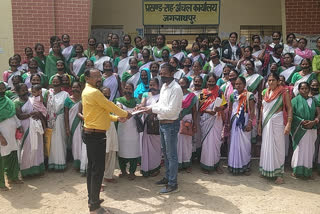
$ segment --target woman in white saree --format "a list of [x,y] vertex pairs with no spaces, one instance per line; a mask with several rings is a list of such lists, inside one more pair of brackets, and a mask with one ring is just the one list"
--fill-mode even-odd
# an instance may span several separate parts
[[[250,175],[251,149],[251,131],[255,122],[255,99],[252,93],[245,90],[246,80],[242,77],[238,77],[235,83],[236,91],[230,96],[229,101],[229,112],[227,122],[231,122],[231,130],[230,145],[230,149],[228,157],[228,167],[229,171],[235,175],[240,174]],[[228,127],[228,125],[225,126]]]
[[292,176],[297,177],[301,177],[313,179],[312,173],[313,169],[313,159],[315,151],[315,145],[317,137],[317,130],[320,119],[320,114],[319,101],[314,98],[308,96],[310,91],[310,86],[307,82],[303,82],[298,85],[299,95],[292,99],[293,118],[292,125],[291,133],[293,146],[293,153],[292,157],[291,166],[293,170]]
[[133,84],[134,88],[134,90],[136,89],[138,82],[140,78],[140,74],[138,66],[138,62],[136,58],[131,58],[129,61],[130,66],[130,70],[127,71],[123,73],[121,80],[122,88],[124,88],[127,82],[128,83]]
[[114,70],[119,76],[121,80],[123,73],[130,69],[129,60],[134,57],[132,56],[128,56],[128,48],[125,46],[121,46],[120,49],[120,56],[115,59],[114,62]]
[[101,71],[103,71],[103,62],[106,61],[112,61],[112,59],[108,56],[103,55],[104,51],[104,47],[103,43],[97,43],[96,48],[96,55],[95,55],[90,58],[94,63],[94,68],[96,68],[100,70]]
[[279,80],[279,76],[274,73],[270,73],[268,77],[268,82],[269,88],[264,91],[264,95],[261,109],[261,113],[260,118],[258,124],[258,133],[261,137],[262,134],[262,142],[260,158],[260,171],[262,176],[274,178],[275,176],[276,178],[275,184],[280,184],[284,183],[283,176],[284,172],[285,152],[285,135],[288,135],[290,133],[292,118],[292,109],[289,94],[286,88],[280,85]]
[[315,73],[311,71],[312,65],[311,60],[306,58],[302,60],[300,66],[302,70],[299,72],[294,73],[291,80],[291,85],[294,85],[293,92],[295,96],[297,96],[299,92],[298,88],[299,84],[303,82],[307,82],[310,83],[312,79],[317,79],[317,77]]
[[48,162],[49,166],[49,169],[56,170],[64,170],[66,167],[66,157],[67,141],[66,130],[64,120],[64,105],[65,101],[69,95],[67,92],[61,90],[62,77],[58,76],[55,76],[52,81],[53,89],[49,89],[45,95],[45,99],[47,104],[48,118],[48,128],[52,128],[51,144],[49,158]]
[[76,56],[71,59],[70,62],[70,73],[77,79],[84,73],[85,67],[85,63],[87,59],[87,57],[83,55],[83,49],[82,45],[78,44],[76,44],[75,46],[74,44],[75,53],[76,51]]
[[74,160],[73,164],[74,168],[79,169],[82,164],[81,159],[82,151],[85,147],[86,148],[84,143],[83,142],[81,135],[82,130],[81,119],[78,115],[79,109],[80,104],[81,106],[81,88],[80,83],[76,82],[74,82],[72,86],[72,96],[66,98],[64,104],[64,118],[66,130],[67,138],[68,136],[68,146],[70,146],[72,150],[73,160]]

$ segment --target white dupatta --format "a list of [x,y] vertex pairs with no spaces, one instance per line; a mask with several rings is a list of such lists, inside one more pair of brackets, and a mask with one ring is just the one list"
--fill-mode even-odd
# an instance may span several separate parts
[[138,82],[140,78],[140,72],[138,72],[135,74],[127,80],[127,83],[132,83],[134,85],[134,89],[136,89]]
[[118,74],[120,78],[121,80],[122,78],[122,76],[124,72],[130,69],[129,60],[134,57],[130,56],[128,57],[127,57],[119,61],[118,66]]
[[214,66],[213,62],[210,60],[209,64],[211,69],[210,72],[213,72],[219,79],[222,76],[223,70],[226,64],[220,61],[220,63],[218,65]]
[[67,62],[68,60],[69,62],[69,58],[70,59],[73,48],[73,46],[71,45],[67,47],[62,50],[62,54]]
[[116,75],[111,75],[110,77],[106,78],[103,82],[103,86],[109,88],[111,92],[109,100],[112,101],[115,99],[118,91],[118,81]]
[[146,63],[139,68],[140,73],[144,68],[148,68],[149,70],[150,64],[153,62],[148,62]]
[[74,63],[73,61],[73,71],[77,76],[80,71],[87,58],[86,57],[82,57],[78,59],[75,59]]
[[285,81],[289,80],[288,79],[292,74],[295,70],[296,68],[297,67],[293,66],[286,69],[287,70],[282,71],[280,75],[284,76],[285,77]]
[[185,55],[182,51],[180,52],[175,54],[171,57],[173,57],[177,58],[181,63],[182,59],[186,56]]
[[302,77],[302,78],[295,82],[293,92],[296,97],[299,93],[298,88],[298,87],[300,83],[305,82],[306,82],[311,75],[313,73],[311,73],[307,75]]
[[262,50],[258,50],[260,51],[257,51],[251,54],[256,57],[257,57],[261,54]]
[[251,86],[256,80],[260,75],[255,73],[256,74],[253,74],[249,76],[246,77],[246,84],[247,86]]
[[111,58],[107,56],[102,56],[104,57],[101,57],[97,60],[94,62],[94,68],[99,69],[101,71],[103,71],[103,63],[106,61],[111,61]]
[[129,57],[129,55],[130,57],[133,52],[135,48],[130,49],[132,50],[128,50],[127,56]]
[[8,79],[8,86],[12,88],[14,88],[12,80],[13,77],[18,75],[22,75],[22,71],[18,70],[14,72],[10,74],[10,75]]

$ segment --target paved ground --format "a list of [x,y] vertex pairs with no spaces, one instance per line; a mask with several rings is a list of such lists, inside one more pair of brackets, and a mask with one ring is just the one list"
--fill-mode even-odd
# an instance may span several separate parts
[[[101,195],[105,200],[103,206],[108,208],[115,213],[123,214],[130,213],[137,213],[146,214],[161,213],[165,214],[174,213],[256,213],[320,213],[320,177],[315,175],[315,180],[297,180],[290,177],[290,170],[286,172],[285,178],[286,184],[279,186],[275,185],[272,180],[260,178],[257,169],[257,161],[253,161],[253,172],[251,176],[233,176],[227,173],[224,162],[225,173],[221,175],[215,173],[208,175],[202,173],[198,164],[195,164],[191,174],[184,172],[179,173],[179,182],[180,192],[169,196],[161,196],[156,193],[160,189],[153,183],[162,177],[144,178],[139,175],[135,181],[130,181],[125,178],[118,179],[118,184],[107,184],[105,190]],[[24,185],[14,185],[9,192],[0,192],[0,213],[32,213],[51,214],[88,213],[87,206],[86,179],[70,168],[63,173],[47,172],[44,177],[26,179]]]

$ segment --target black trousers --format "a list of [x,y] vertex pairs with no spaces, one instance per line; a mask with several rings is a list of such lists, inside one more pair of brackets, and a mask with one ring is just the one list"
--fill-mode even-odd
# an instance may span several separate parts
[[88,161],[87,176],[88,202],[90,206],[90,212],[100,208],[100,202],[99,204],[100,196],[100,190],[102,183],[105,167],[106,142],[106,133],[83,133],[83,138],[85,145],[86,143]]

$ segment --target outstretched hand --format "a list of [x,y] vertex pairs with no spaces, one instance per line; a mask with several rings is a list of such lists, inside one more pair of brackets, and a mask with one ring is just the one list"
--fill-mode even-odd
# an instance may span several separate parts
[[150,107],[142,107],[138,109],[144,111],[144,113],[148,114],[152,114],[152,108]]
[[125,118],[119,117],[118,120],[119,122],[124,123],[129,119]]
[[128,114],[126,119],[130,119],[132,117],[132,113],[129,111],[127,111]]

